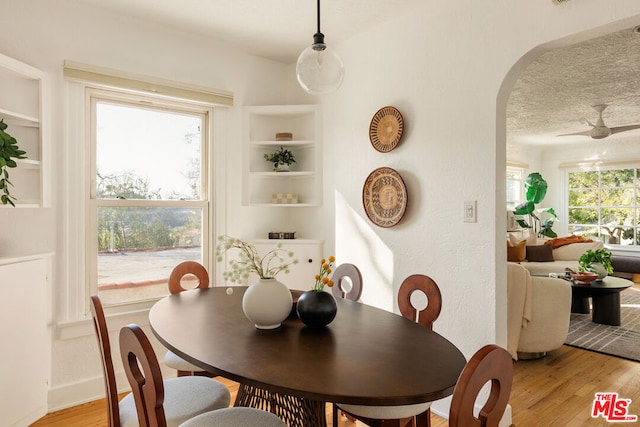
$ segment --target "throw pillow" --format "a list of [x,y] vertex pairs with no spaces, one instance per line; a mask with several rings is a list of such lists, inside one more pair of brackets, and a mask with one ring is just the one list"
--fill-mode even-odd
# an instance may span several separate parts
[[554,260],[552,249],[551,245],[547,245],[543,244],[543,245],[530,246],[526,246],[526,257],[527,261],[532,262],[553,262]]
[[525,261],[526,257],[526,240],[522,240],[521,242],[514,244],[509,240],[507,240],[507,257],[508,261],[513,262],[520,262]]

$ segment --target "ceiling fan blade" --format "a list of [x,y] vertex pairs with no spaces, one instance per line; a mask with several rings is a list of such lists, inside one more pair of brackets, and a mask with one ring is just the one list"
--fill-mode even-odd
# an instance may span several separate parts
[[640,124],[635,124],[631,125],[614,127],[611,127],[611,134],[623,132],[632,130],[636,129],[640,129]]
[[586,131],[573,133],[564,134],[556,135],[559,136],[590,136],[591,129]]

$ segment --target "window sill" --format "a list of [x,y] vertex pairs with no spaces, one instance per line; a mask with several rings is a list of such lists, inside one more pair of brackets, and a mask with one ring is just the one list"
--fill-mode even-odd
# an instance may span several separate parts
[[[144,327],[149,325],[148,314],[150,307],[119,312],[112,314],[106,314],[108,329],[111,332],[117,332],[123,327],[129,324],[134,323]],[[57,339],[62,340],[68,340],[75,339],[95,334],[93,319],[89,317],[82,319],[57,323],[56,326]]]

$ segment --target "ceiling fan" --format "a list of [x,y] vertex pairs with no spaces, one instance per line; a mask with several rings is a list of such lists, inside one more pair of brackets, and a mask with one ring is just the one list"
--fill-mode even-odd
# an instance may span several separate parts
[[636,124],[624,126],[612,127],[607,127],[604,123],[602,116],[603,111],[607,108],[607,104],[599,104],[592,107],[599,113],[598,119],[595,125],[585,119],[587,125],[592,126],[591,130],[581,132],[558,135],[559,136],[565,136],[582,135],[589,136],[594,139],[603,139],[613,134],[640,128],[640,124]]

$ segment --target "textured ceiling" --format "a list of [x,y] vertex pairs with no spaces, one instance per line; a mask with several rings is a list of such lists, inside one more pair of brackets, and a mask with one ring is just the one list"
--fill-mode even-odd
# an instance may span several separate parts
[[[507,144],[551,145],[581,143],[592,140],[587,136],[556,136],[562,134],[586,131],[592,128],[583,121],[595,123],[599,115],[591,106],[598,104],[609,105],[603,113],[604,124],[611,127],[640,123],[640,34],[632,28],[544,53],[526,68],[515,85],[509,99],[507,110]],[[640,129],[609,136],[606,140],[634,137],[640,137]]]

